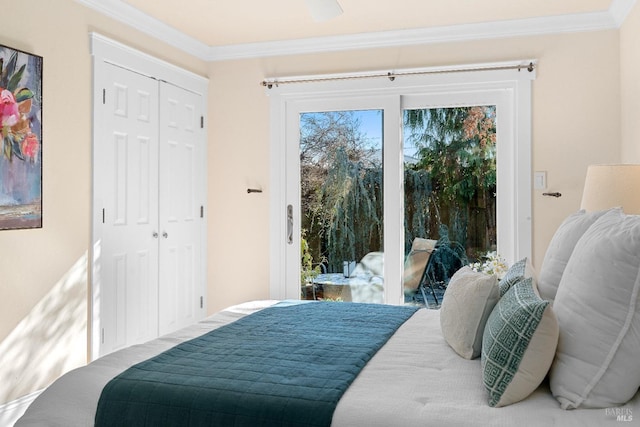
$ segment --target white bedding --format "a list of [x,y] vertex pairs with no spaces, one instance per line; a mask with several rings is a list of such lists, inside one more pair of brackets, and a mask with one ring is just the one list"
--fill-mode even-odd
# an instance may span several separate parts
[[[367,365],[342,397],[334,414],[332,427],[447,426],[593,426],[614,425],[618,415],[636,417],[629,425],[640,421],[640,392],[622,408],[562,410],[544,384],[524,401],[502,408],[492,408],[488,406],[486,393],[483,387],[479,359],[469,361],[460,357],[446,344],[440,332],[439,311],[422,309],[407,321]],[[169,348],[184,340],[193,338],[259,309],[271,305],[276,301],[262,301],[234,306],[180,331],[149,342],[112,353],[63,376],[43,392],[32,404],[15,426],[58,426],[62,427],[91,426],[102,387],[113,377],[130,366]]]

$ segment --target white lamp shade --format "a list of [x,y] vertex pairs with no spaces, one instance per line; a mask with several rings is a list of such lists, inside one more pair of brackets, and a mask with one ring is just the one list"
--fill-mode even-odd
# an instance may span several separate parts
[[594,211],[618,207],[622,207],[623,211],[628,214],[640,214],[640,164],[618,164],[616,165],[592,165],[588,167],[581,205],[581,209],[588,211]]

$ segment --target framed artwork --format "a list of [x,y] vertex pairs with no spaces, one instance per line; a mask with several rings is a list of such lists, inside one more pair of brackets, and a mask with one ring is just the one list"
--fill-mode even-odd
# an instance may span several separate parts
[[0,45],[0,230],[35,228],[42,228],[42,74],[43,61],[41,57],[8,47]]

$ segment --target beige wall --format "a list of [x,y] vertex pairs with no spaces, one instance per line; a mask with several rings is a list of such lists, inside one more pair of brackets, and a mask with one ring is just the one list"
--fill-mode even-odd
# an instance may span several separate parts
[[[209,201],[214,214],[210,223],[210,266],[217,265],[209,273],[209,309],[213,310],[251,298],[260,298],[268,295],[268,268],[266,256],[268,249],[269,145],[268,98],[259,82],[266,77],[406,68],[530,58],[539,59],[538,77],[533,84],[533,169],[547,171],[549,191],[561,191],[563,196],[558,199],[543,196],[536,190],[533,196],[533,263],[539,268],[546,247],[560,221],[569,213],[578,209],[587,165],[592,163],[620,161],[620,108],[618,31],[599,32],[372,50],[314,55],[256,59],[211,64],[210,137],[213,149],[209,153],[210,182]],[[244,187],[249,182],[260,183],[267,191],[259,196],[248,196]],[[229,280],[239,276],[244,281]],[[242,226],[228,227],[234,223]]]
[[620,31],[621,80],[621,99],[622,111],[621,118],[622,140],[622,163],[640,163],[640,36],[640,5],[636,5],[632,12],[625,21]]
[[[8,3],[3,10],[5,18],[0,28],[1,43],[44,56],[43,156],[44,160],[44,227],[38,230],[0,231],[0,404],[45,386],[51,379],[86,360],[87,330],[87,260],[90,243],[91,122],[91,68],[88,33],[93,30],[197,73],[210,76],[208,172],[209,219],[208,256],[208,291],[209,313],[242,300],[268,298],[269,158],[269,115],[268,98],[259,83],[264,77],[400,68],[532,58],[539,59],[538,77],[533,86],[533,169],[548,172],[549,189],[563,192],[562,199],[545,198],[535,191],[533,201],[534,262],[539,266],[545,247],[562,218],[578,208],[586,166],[591,163],[621,160],[621,149],[627,157],[632,144],[620,145],[621,125],[619,31],[612,31],[327,54],[205,63],[91,11],[71,0],[22,0]],[[640,67],[638,56],[630,47],[623,49],[623,60]],[[247,187],[263,187],[264,193],[247,195]],[[634,25],[624,40],[640,36]],[[633,139],[633,132],[625,130],[625,141]],[[630,75],[622,80],[625,86],[633,83]],[[625,112],[632,102],[625,97]],[[638,6],[632,21],[638,20]]]
[[0,231],[0,404],[42,388],[61,373],[86,362],[87,352],[87,261],[90,239],[92,81],[89,31],[95,31],[206,76],[206,64],[123,25],[118,24],[70,0],[22,0],[3,3],[0,42],[5,45],[43,56],[43,229]]

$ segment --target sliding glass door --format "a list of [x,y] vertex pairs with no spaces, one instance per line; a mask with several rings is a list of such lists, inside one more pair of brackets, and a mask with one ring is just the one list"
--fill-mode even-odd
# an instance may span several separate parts
[[[530,254],[530,116],[528,102],[530,86],[512,82],[474,83],[463,79],[454,84],[393,87],[387,82],[374,91],[375,82],[345,84],[318,83],[308,92],[301,89],[276,94],[272,100],[272,175],[271,290],[272,298],[319,299],[399,304],[410,303],[437,305],[445,288],[430,290],[426,295],[404,285],[405,262],[416,240],[446,242],[458,249],[458,261],[440,275],[445,281],[463,263],[473,261],[490,251],[497,251],[508,263]],[[424,77],[413,80],[423,83],[430,80]]]
[[[404,302],[438,307],[449,279],[464,264],[480,261],[489,253],[497,251],[496,196],[496,105],[467,106],[402,109],[402,144],[389,149],[387,155],[393,157],[402,154],[401,205],[391,207],[402,211],[403,224],[389,224],[392,234],[403,236],[402,257],[405,267],[417,270],[403,275]],[[300,281],[301,299],[384,303],[384,213],[385,195],[383,153],[383,109],[302,112],[299,116],[300,230]],[[429,288],[417,289],[420,278],[427,266],[428,257],[419,254],[430,241],[433,248],[439,244],[440,251],[433,252],[430,275],[431,282]],[[422,106],[428,104],[429,98],[419,100]],[[411,266],[405,261],[416,254]]]

